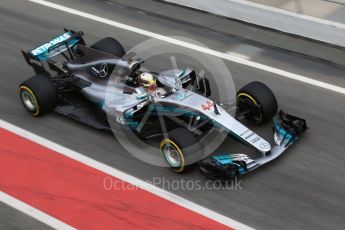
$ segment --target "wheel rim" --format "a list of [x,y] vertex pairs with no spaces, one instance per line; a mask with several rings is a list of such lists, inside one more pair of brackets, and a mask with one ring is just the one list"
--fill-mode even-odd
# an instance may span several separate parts
[[35,113],[37,110],[37,102],[35,96],[30,92],[24,89],[24,90],[21,91],[21,98],[26,109],[33,113]]
[[180,167],[181,165],[182,160],[180,156],[179,151],[173,146],[169,144],[166,144],[163,148],[163,153],[166,159],[171,166],[176,167]]
[[262,112],[260,106],[256,101],[254,98],[247,94],[243,93],[242,93],[237,96],[238,103],[241,104],[242,102],[242,106],[249,108],[251,108],[252,111],[249,113],[245,115],[248,120],[254,124],[258,124],[261,123],[262,119]]

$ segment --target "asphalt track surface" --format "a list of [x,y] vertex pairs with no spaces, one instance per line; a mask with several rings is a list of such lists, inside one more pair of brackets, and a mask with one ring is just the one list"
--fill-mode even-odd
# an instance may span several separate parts
[[[260,229],[343,229],[344,224],[345,176],[344,163],[345,95],[289,79],[257,69],[223,60],[231,72],[237,88],[253,80],[259,80],[270,86],[277,96],[280,106],[293,114],[300,115],[307,119],[310,129],[303,139],[283,156],[270,165],[262,168],[249,175],[242,178],[241,190],[215,190],[189,191],[181,189],[173,192],[185,198],[223,214],[252,227]],[[27,114],[20,103],[17,93],[17,88],[19,84],[33,74],[31,69],[26,65],[20,53],[20,49],[30,49],[50,39],[60,32],[63,27],[83,30],[89,44],[103,37],[114,36],[128,49],[148,39],[141,35],[54,10],[25,1],[13,0],[3,0],[0,4],[0,47],[2,58],[0,62],[1,71],[0,98],[0,118],[32,132],[141,179],[148,180],[158,176],[168,180],[181,179],[181,175],[174,174],[168,170],[142,163],[130,154],[108,133],[97,131],[53,113],[38,119]],[[179,35],[200,41],[213,49],[223,52],[227,52],[230,46],[243,45],[229,40],[221,35],[203,31],[176,23],[154,18],[140,13],[105,5],[98,1],[64,1],[57,3],[164,35]],[[343,69],[269,50],[265,50],[253,58],[274,66],[343,87],[345,83]],[[16,211],[1,204],[1,226],[8,228],[26,229],[28,225],[32,228],[46,228],[32,219],[16,212],[19,221],[15,222],[12,217]],[[170,59],[168,55],[150,63],[149,68],[160,69]],[[185,180],[206,180],[195,170],[183,176]],[[231,151],[237,145],[229,140],[221,146],[219,151]],[[188,58],[176,56],[178,64],[188,63]],[[270,137],[270,127],[266,125],[264,136]]]

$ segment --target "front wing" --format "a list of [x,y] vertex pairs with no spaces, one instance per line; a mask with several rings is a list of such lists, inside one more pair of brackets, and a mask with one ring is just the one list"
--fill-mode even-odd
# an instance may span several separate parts
[[223,180],[232,179],[237,176],[245,174],[254,170],[261,166],[270,162],[280,156],[283,152],[300,139],[302,134],[306,132],[307,129],[306,120],[288,114],[281,110],[274,118],[274,139],[275,145],[269,153],[263,154],[259,157],[254,159],[250,158],[248,155],[240,153],[234,154],[223,154],[210,156],[199,163],[200,172],[212,179],[221,179]]

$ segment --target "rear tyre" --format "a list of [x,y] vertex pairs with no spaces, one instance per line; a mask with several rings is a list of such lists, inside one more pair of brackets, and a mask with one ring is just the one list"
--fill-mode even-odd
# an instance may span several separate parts
[[278,107],[277,101],[275,96],[268,86],[262,83],[257,81],[250,83],[246,85],[238,91],[237,96],[237,107],[239,112],[246,111],[251,111],[245,115],[245,116],[249,122],[256,125],[260,125],[265,123],[272,119],[275,115],[277,113]]
[[25,81],[19,86],[19,90],[20,98],[25,108],[34,116],[39,116],[49,112],[54,109],[57,104],[58,98],[57,92],[51,81],[49,77],[42,75],[36,75]]
[[202,152],[201,154],[202,149],[200,144],[191,132],[184,128],[176,128],[168,133],[168,138],[162,140],[160,144],[160,149],[163,156],[167,164],[174,172],[181,173],[185,171],[187,166],[196,163],[202,159]]
[[125,55],[125,51],[121,44],[115,39],[111,37],[107,37],[100,40],[92,45],[91,48],[98,50],[102,52],[110,54],[120,58],[124,56]]

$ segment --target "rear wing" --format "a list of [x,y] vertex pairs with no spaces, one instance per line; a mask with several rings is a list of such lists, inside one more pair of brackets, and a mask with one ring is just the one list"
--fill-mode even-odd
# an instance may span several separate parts
[[[83,37],[83,32],[77,32],[70,30],[64,29],[65,33],[61,34],[50,41],[28,52],[22,51],[23,56],[29,65],[33,67],[36,73],[46,72],[42,63],[42,62],[46,61],[51,58],[60,54],[61,54],[68,60],[73,60],[74,58],[71,49],[78,44],[86,45]],[[63,52],[68,51],[69,56]]]

